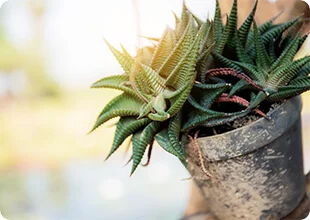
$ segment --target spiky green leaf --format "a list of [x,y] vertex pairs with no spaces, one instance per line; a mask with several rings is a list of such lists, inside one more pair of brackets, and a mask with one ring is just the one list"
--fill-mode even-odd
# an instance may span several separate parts
[[176,30],[175,29],[176,36],[178,39],[181,38],[181,37],[185,31],[185,29],[186,29],[190,19],[190,17],[192,17],[191,13],[188,10],[185,4],[185,1],[183,1],[183,5],[181,18],[179,22],[177,23]]
[[283,101],[283,100],[291,98],[300,94],[304,92],[309,90],[310,88],[309,84],[308,86],[304,87],[286,88],[288,87],[280,87],[278,92],[273,94],[268,97],[268,101],[271,102]]
[[120,52],[112,46],[109,42],[105,40],[105,41],[109,48],[112,52],[115,57],[121,66],[123,70],[124,70],[126,74],[130,74],[132,66],[132,62],[131,59],[128,59],[128,56],[125,55]]
[[214,48],[217,53],[222,53],[226,44],[229,43],[230,43],[230,41],[233,37],[235,31],[237,27],[237,15],[238,9],[237,4],[237,0],[234,0],[231,11],[226,24],[223,32],[218,41],[216,41],[215,48]]
[[134,134],[132,139],[133,149],[133,164],[131,172],[131,176],[133,174],[137,167],[140,163],[147,147],[153,140],[160,127],[160,122],[152,122],[146,126],[143,130],[138,132]]
[[219,39],[221,38],[224,27],[223,27],[221,11],[220,9],[219,2],[220,1],[216,0],[216,8],[214,18],[214,39]]
[[151,122],[151,120],[147,118],[140,119],[138,120],[134,117],[122,117],[117,124],[115,133],[112,147],[109,154],[108,153],[107,159],[114,153],[125,140],[128,137],[133,134],[138,130],[145,126],[149,123]]
[[167,77],[169,77],[173,71],[177,69],[180,63],[180,61],[188,52],[190,48],[191,48],[197,33],[197,28],[195,25],[194,20],[192,16],[190,16],[188,23],[184,32],[180,38],[174,46],[174,47],[166,57],[164,57],[164,62],[162,62],[157,72],[162,76]]
[[263,44],[267,44],[269,42],[273,39],[280,35],[289,28],[295,24],[300,20],[300,16],[294,19],[289,21],[282,24],[280,24],[268,30],[267,32],[262,35],[262,40]]
[[310,77],[308,76],[304,77],[299,77],[291,81],[287,87],[292,86],[306,87],[310,85]]
[[246,46],[245,44],[249,34],[254,17],[257,7],[258,0],[256,0],[255,4],[250,13],[247,17],[246,19],[238,30],[238,33],[240,38],[240,42],[243,47]]
[[252,78],[250,79],[252,79],[261,83],[264,83],[266,81],[264,72],[262,71],[258,71],[258,70],[257,66],[241,62],[233,62],[234,64],[238,66],[239,70],[240,68],[242,72],[244,72]]
[[121,116],[123,117],[128,116],[138,116],[140,112],[140,107],[142,104],[142,102],[134,97],[124,93],[116,97],[108,103],[99,115],[94,126],[93,127],[92,131],[94,130],[107,121],[113,118]]
[[298,72],[303,66],[309,62],[310,62],[310,56],[307,56],[295,61],[282,66],[280,66],[274,71],[270,74],[270,78],[268,81],[268,86],[272,88],[277,88],[281,86],[286,85],[290,80],[294,78]]
[[271,71],[278,67],[278,66],[283,65],[287,65],[285,64],[292,62],[297,52],[299,44],[300,36],[300,34],[298,34],[290,43],[283,51],[278,59],[271,65],[270,70]]
[[[218,61],[225,67],[233,68],[239,71],[243,71],[242,68],[241,68],[237,65],[231,60],[218,53],[214,51],[213,53],[212,51],[212,56]],[[202,80],[204,79],[203,75],[202,77],[201,76]],[[205,74],[204,72],[203,74]]]
[[171,51],[174,47],[176,42],[176,38],[175,33],[171,28],[167,27],[161,38],[158,45],[157,45],[152,59],[151,66],[155,71],[158,71],[161,67],[165,60],[168,56]]
[[106,77],[94,83],[91,87],[92,88],[110,88],[120,90],[133,96],[137,98],[141,98],[134,92],[134,90],[129,86],[124,85],[129,82],[129,76],[124,74],[121,75],[117,75]]
[[239,80],[232,88],[229,93],[229,97],[230,97],[236,94],[236,93],[246,89],[250,89],[255,90],[257,89],[255,88],[250,84],[243,80]]
[[262,39],[259,32],[256,24],[254,20],[254,45],[256,52],[256,59],[258,68],[262,71],[268,71],[268,70],[270,66],[270,60],[266,50],[263,44]]
[[177,157],[179,157],[179,155],[172,146],[170,142],[169,141],[168,133],[168,129],[164,129],[159,132],[159,133],[155,135],[155,139],[158,144],[166,151],[171,154],[172,154]]
[[169,123],[168,130],[168,135],[169,141],[173,149],[178,153],[178,157],[183,160],[185,160],[186,156],[185,155],[185,150],[183,145],[182,147],[179,140],[180,140],[181,123],[181,116],[182,116],[180,112],[179,112],[173,117],[172,117]]
[[238,59],[238,60],[242,62],[242,63],[253,64],[253,62],[249,56],[250,55],[246,54],[245,48],[243,46],[241,42],[237,32],[235,34],[236,52]]

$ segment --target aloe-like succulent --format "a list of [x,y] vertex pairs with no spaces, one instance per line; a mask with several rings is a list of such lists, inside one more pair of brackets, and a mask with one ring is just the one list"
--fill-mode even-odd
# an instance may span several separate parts
[[[132,155],[133,165],[131,175],[136,169],[149,145],[148,157],[150,157],[154,139],[163,149],[178,157],[186,166],[186,157],[184,148],[190,131],[198,126],[214,127],[228,123],[253,112],[267,118],[267,114],[258,108],[264,102],[272,103],[282,101],[310,89],[310,79],[308,75],[310,71],[310,55],[297,60],[293,59],[304,42],[307,36],[302,36],[298,28],[301,21],[299,17],[291,21],[281,24],[274,24],[275,17],[257,28],[254,17],[257,6],[257,1],[243,24],[238,28],[237,23],[238,19],[237,0],[234,0],[233,6],[225,24],[223,23],[219,5],[217,0],[215,16],[213,20],[202,21],[189,11],[184,4],[181,18],[176,17],[176,29],[166,28],[161,38],[149,38],[154,45],[138,49],[136,56],[132,57],[122,46],[122,53],[107,43],[112,52],[124,70],[123,74],[108,77],[104,78],[93,84],[92,88],[109,88],[121,90],[122,94],[118,96],[108,103],[99,115],[95,124],[93,130],[113,118],[120,117],[117,124],[112,148],[108,156],[112,155],[126,139],[132,136]],[[226,106],[238,104],[241,108],[231,108]],[[226,103],[225,108],[221,108],[222,103]]]
[[179,143],[180,115],[180,111],[183,105],[186,101],[190,93],[196,77],[195,65],[198,59],[206,58],[211,53],[211,48],[209,44],[210,34],[210,23],[205,23],[200,26],[191,13],[184,7],[181,19],[176,18],[176,26],[175,30],[167,27],[163,34],[154,47],[149,47],[141,48],[134,58],[122,47],[122,52],[118,51],[108,43],[107,43],[112,52],[124,70],[124,74],[107,77],[100,80],[92,85],[93,88],[111,88],[123,91],[124,92],[108,103],[99,115],[95,124],[93,130],[114,117],[120,117],[116,130],[112,148],[108,157],[115,152],[128,136],[132,136],[133,156],[132,154],[133,163],[132,174],[139,164],[148,146],[152,145],[155,135],[168,127],[169,139],[172,148],[164,148],[169,152],[175,154],[185,163],[185,155],[183,150]]
[[[187,107],[188,111],[188,115],[184,120],[182,131],[186,132],[200,125],[208,127],[212,127],[224,124],[246,115],[250,112],[249,108],[238,112],[220,111],[212,110],[212,105],[220,100],[218,99],[227,93],[224,92],[231,90],[232,84],[219,77],[221,76],[230,75],[241,79],[256,88],[260,88],[245,74],[233,69],[224,68],[214,69],[216,64],[214,57],[209,56],[207,60],[204,60],[204,64],[197,65],[198,75],[197,79],[201,81],[196,83],[188,99],[190,105]],[[234,34],[237,27],[238,16],[237,15],[237,1],[234,1],[230,14],[227,18],[226,26],[222,22],[222,18],[218,2],[217,0],[214,21],[212,21],[212,30],[214,42],[214,46],[211,54],[219,54],[220,57],[228,48],[233,48],[235,43],[234,38]],[[227,99],[220,99],[221,102],[235,102],[243,106],[248,107],[246,100],[239,97],[233,97],[233,99],[225,98]],[[249,22],[245,20],[245,23],[241,26],[242,32],[249,32],[250,26],[244,25]],[[204,67],[201,72],[200,66]]]
[[[258,27],[255,22],[254,17],[258,2],[256,2],[252,10],[242,25],[237,30],[237,0],[235,0],[230,14],[225,25],[222,23],[221,14],[218,2],[217,1],[214,23],[214,39],[219,39],[216,43],[212,53],[213,60],[207,71],[200,72],[199,76],[200,84],[195,85],[191,95],[188,100],[193,108],[189,112],[190,117],[185,120],[183,126],[183,131],[187,131],[200,125],[210,127],[220,125],[234,120],[248,114],[253,110],[262,116],[268,118],[264,113],[256,108],[265,100],[271,103],[281,101],[290,98],[310,89],[310,82],[308,74],[310,71],[310,55],[297,60],[293,59],[308,36],[301,36],[301,29],[299,23],[303,21],[298,17],[285,23],[279,24],[273,24],[275,17]],[[218,101],[236,103],[246,108],[242,111],[232,113],[228,111],[231,109],[223,109],[227,111],[215,111],[211,108],[213,103],[220,102]],[[233,83],[227,80],[227,76],[234,77],[240,81]],[[195,87],[206,90],[195,92]],[[300,30],[296,29],[299,25]],[[243,90],[247,90],[246,92],[242,93]]]
[[[240,28],[235,30],[233,36],[232,41],[225,42],[225,50],[222,54],[218,51],[213,51],[213,55],[217,60],[221,62],[221,67],[229,67],[244,73],[251,78],[251,82],[242,79],[231,88],[229,95],[231,96],[244,89],[250,88],[254,91],[259,91],[257,94],[253,95],[250,106],[252,108],[257,107],[262,101],[266,100],[270,102],[275,102],[290,98],[310,89],[310,83],[308,75],[310,71],[310,55],[297,60],[293,59],[308,36],[301,36],[301,29],[297,31],[298,23],[302,22],[299,17],[282,24],[273,24],[275,17],[259,27],[255,24],[254,15],[256,10],[257,2],[246,20]],[[205,73],[202,78],[208,77]],[[238,8],[233,6],[233,10]],[[222,29],[216,27],[214,29]],[[235,0],[235,5],[238,3]]]

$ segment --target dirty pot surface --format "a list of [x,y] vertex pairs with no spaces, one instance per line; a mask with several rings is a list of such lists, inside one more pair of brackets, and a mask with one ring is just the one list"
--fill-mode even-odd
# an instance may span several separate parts
[[250,125],[222,134],[209,137],[198,138],[198,143],[204,158],[206,167],[212,176],[209,180],[200,167],[199,161],[192,142],[187,145],[186,151],[189,160],[188,169],[197,184],[201,190],[203,195],[207,201],[211,211],[219,220],[248,219],[246,220],[268,219],[271,217],[278,219],[290,213],[299,203],[304,195],[305,191],[302,152],[302,142],[300,112],[301,112],[301,102],[300,97],[291,99],[272,111],[270,115],[273,120],[260,119]]

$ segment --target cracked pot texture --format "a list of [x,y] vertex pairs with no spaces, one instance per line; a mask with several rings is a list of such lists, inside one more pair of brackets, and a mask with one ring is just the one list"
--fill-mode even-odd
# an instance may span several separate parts
[[276,219],[283,217],[290,213],[300,202],[305,194],[305,182],[303,170],[301,126],[300,114],[301,110],[301,101],[299,96],[289,100],[270,112],[272,122],[262,118],[247,126],[222,134],[209,137],[198,138],[198,142],[205,161],[205,165],[212,176],[209,180],[200,167],[192,142],[188,143],[186,150],[188,161],[188,169],[209,205],[210,211],[219,219],[245,219],[249,220],[266,219],[273,217]]

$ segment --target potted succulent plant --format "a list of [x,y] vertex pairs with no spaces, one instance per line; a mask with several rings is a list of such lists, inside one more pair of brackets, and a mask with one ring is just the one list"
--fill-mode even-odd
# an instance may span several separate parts
[[220,219],[267,219],[271,217],[280,218],[287,215],[299,204],[305,193],[305,186],[303,169],[300,119],[301,103],[298,95],[310,89],[310,55],[294,61],[295,56],[307,37],[301,35],[300,27],[301,19],[298,17],[288,22],[275,25],[272,19],[257,27],[254,18],[257,2],[241,27],[237,28],[237,0],[234,0],[233,6],[225,24],[223,24],[218,1],[214,20],[201,21],[184,6],[181,18],[176,17],[175,29],[167,28],[160,39],[149,38],[154,42],[154,46],[140,48],[134,58],[123,47],[121,52],[107,44],[124,70],[123,74],[104,78],[93,84],[92,88],[113,88],[124,92],[107,104],[98,117],[93,130],[114,117],[119,117],[112,147],[108,157],[112,155],[127,138],[131,137],[133,164],[131,174],[135,171],[148,148],[150,158],[154,140],[165,150],[179,158],[189,171],[207,201],[212,201],[209,206],[213,214]]

